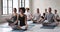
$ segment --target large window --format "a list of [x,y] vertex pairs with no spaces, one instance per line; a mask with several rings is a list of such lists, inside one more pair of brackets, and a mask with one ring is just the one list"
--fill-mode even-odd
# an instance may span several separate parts
[[23,7],[27,8],[28,7],[29,9],[29,0],[3,0],[3,14],[8,15],[13,13],[13,8],[17,8],[17,12],[18,14],[18,9],[19,7]]
[[12,14],[12,0],[3,0],[3,14]]
[[3,0],[3,14],[7,14],[7,0]]
[[17,14],[18,12],[18,0],[13,0],[13,8],[16,8],[17,10]]
[[8,14],[12,14],[12,0],[8,0],[8,12],[7,10]]
[[20,7],[25,7],[25,0],[20,0]]
[[29,8],[29,0],[25,0],[25,8]]

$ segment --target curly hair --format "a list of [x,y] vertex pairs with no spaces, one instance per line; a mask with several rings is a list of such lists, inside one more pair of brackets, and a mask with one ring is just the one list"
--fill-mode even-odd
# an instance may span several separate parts
[[23,12],[24,13],[25,13],[25,9],[26,8],[23,7],[19,8],[19,13],[21,9]]

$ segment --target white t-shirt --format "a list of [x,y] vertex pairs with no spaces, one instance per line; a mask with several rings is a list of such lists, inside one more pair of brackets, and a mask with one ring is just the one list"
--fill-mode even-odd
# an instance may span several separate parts
[[60,16],[58,14],[54,14],[56,19],[58,17]]
[[41,14],[39,13],[37,13],[33,15],[33,20],[38,20],[41,16]]
[[31,13],[26,11],[24,14],[27,16],[27,20],[30,20]]

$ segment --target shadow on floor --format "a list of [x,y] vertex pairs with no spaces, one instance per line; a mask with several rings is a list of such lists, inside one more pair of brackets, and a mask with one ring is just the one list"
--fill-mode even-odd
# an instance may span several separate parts
[[21,30],[14,30],[12,31],[7,31],[10,32],[25,32]]
[[53,29],[57,26],[42,26],[41,29]]

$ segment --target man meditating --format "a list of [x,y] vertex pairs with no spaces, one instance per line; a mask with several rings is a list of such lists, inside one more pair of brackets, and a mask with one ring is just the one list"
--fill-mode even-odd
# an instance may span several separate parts
[[52,10],[50,7],[48,10],[48,15],[47,13],[43,21],[43,26],[54,26],[58,25],[58,23],[55,18],[54,14],[51,12]]

